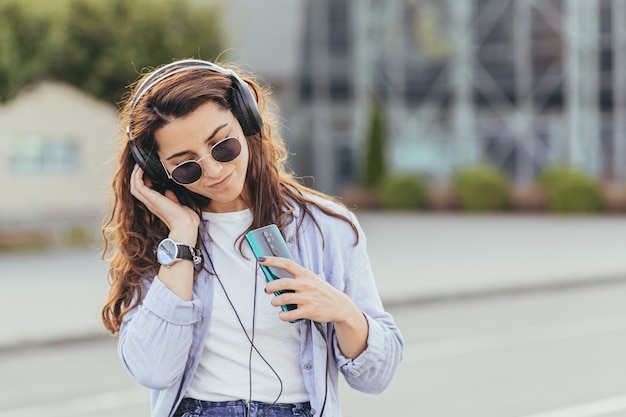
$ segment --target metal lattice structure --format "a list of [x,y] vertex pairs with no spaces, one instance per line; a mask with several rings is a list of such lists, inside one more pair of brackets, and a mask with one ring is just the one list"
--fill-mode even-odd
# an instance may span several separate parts
[[[330,189],[351,179],[342,163],[352,160],[351,171],[356,172],[363,149],[368,114],[367,97],[373,94],[385,101],[390,128],[390,161],[394,169],[422,172],[445,181],[459,166],[486,161],[497,166],[519,183],[530,182],[543,167],[553,164],[567,164],[583,169],[600,178],[624,180],[626,172],[626,0],[408,0],[387,2],[376,0],[317,0],[308,3],[301,96],[301,137],[309,137],[313,173],[321,189]],[[328,155],[344,155],[343,159],[329,160]],[[352,158],[345,158],[346,149]]]

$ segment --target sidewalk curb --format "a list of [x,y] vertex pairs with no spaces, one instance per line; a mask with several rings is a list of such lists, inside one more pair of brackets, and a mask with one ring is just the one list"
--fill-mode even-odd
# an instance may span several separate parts
[[113,340],[117,338],[107,333],[104,331],[87,331],[82,334],[76,334],[63,336],[63,335],[53,338],[17,342],[13,343],[0,344],[0,355],[5,354],[11,354],[16,352],[23,353],[24,351],[48,348],[52,348],[60,346],[87,343],[98,341]]
[[602,286],[606,286],[626,284],[626,273],[617,275],[609,275],[602,277],[597,277],[565,281],[525,284],[514,284],[506,286],[494,287],[487,289],[470,289],[440,293],[425,294],[403,297],[396,297],[383,299],[384,307],[389,309],[420,305],[429,305],[459,301],[465,301],[485,299],[496,297],[514,296],[538,293],[563,291],[564,290],[574,290]]
[[[470,289],[440,293],[426,294],[404,297],[389,297],[382,300],[386,309],[397,309],[409,307],[425,307],[443,303],[474,301],[498,297],[521,296],[530,294],[574,290],[602,286],[621,285],[626,284],[626,273],[617,275],[557,282],[547,282],[539,284],[512,285],[486,289]],[[113,341],[117,340],[117,336],[110,335],[103,329],[87,331],[82,334],[75,334],[42,340],[26,341],[14,343],[0,344],[0,354],[9,354],[26,350],[39,349],[73,344],[88,343],[108,340]]]

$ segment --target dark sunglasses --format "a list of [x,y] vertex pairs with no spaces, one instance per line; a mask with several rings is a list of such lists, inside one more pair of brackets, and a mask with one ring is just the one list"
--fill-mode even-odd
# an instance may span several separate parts
[[224,163],[229,162],[238,157],[241,151],[241,143],[237,137],[229,137],[220,141],[211,147],[210,152],[206,155],[197,160],[188,160],[177,165],[172,169],[171,174],[166,168],[165,170],[169,178],[178,184],[183,185],[191,184],[199,180],[202,175],[202,167],[200,163],[206,157],[211,156],[217,162]]

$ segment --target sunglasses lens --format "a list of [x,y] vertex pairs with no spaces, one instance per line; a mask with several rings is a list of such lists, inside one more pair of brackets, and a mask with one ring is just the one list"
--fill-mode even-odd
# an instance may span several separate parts
[[[189,160],[177,166],[172,170],[171,175],[172,179],[178,183],[184,185],[193,183],[199,180],[202,175],[202,168],[199,161]],[[233,137],[234,138],[228,138],[216,144],[212,149],[211,154],[214,160],[222,163],[231,161],[238,157],[241,151],[241,145],[238,139]]]
[[188,161],[173,169],[171,175],[174,180],[180,184],[190,184],[195,182],[201,177],[202,173],[202,169],[199,163],[195,161]]
[[215,146],[212,150],[212,156],[216,161],[221,162],[228,162],[233,160],[238,157],[241,151],[241,145],[238,139],[233,137],[234,138],[228,138],[222,141]]

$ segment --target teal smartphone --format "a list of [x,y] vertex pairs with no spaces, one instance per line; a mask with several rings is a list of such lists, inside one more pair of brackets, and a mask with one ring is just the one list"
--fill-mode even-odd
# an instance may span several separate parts
[[[257,259],[261,257],[270,256],[281,257],[294,260],[278,228],[275,224],[271,224],[248,232],[245,237],[253,253]],[[270,282],[277,279],[286,277],[295,278],[290,273],[282,269],[263,265],[260,265],[261,269],[264,274],[267,281]],[[296,304],[290,304],[281,306],[282,310],[286,311],[293,310],[297,308]],[[285,292],[294,292],[293,291],[278,291],[273,294],[279,295]]]

